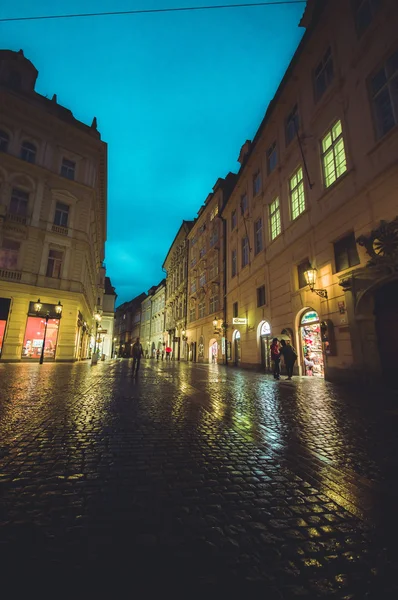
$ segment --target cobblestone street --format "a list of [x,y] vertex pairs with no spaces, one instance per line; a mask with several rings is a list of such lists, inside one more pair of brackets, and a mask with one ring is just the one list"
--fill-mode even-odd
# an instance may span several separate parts
[[79,577],[101,587],[105,579],[165,589],[222,586],[224,590],[244,589],[260,591],[264,598],[326,597],[345,598],[397,598],[398,588],[394,574],[398,566],[396,540],[398,405],[394,393],[361,392],[308,378],[276,382],[264,375],[213,365],[182,364],[143,360],[138,378],[132,378],[130,361],[120,360],[91,366],[87,364],[0,364],[0,546],[3,571],[11,573]]

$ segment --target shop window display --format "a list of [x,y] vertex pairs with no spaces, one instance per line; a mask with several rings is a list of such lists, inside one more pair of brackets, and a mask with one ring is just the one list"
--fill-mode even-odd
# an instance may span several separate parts
[[2,349],[4,336],[5,332],[6,322],[6,320],[0,320],[0,357],[1,355]]
[[[40,358],[43,343],[45,326],[45,319],[40,317],[28,317],[22,353],[22,358],[36,359]],[[59,320],[50,318],[48,321],[44,353],[44,358],[50,359],[54,359],[55,355],[58,335],[59,324]]]
[[322,344],[321,329],[318,315],[315,311],[311,310],[303,315],[301,322],[301,341],[302,345],[304,374],[308,376],[313,376],[323,378],[324,376],[324,365]]

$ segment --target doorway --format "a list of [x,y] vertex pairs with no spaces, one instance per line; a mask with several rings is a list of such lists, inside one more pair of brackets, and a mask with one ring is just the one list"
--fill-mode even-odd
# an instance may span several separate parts
[[271,336],[271,328],[270,324],[266,321],[261,324],[260,331],[261,358],[261,363],[264,371],[270,372],[271,370],[270,352]]
[[398,346],[398,281],[393,281],[376,290],[374,298],[374,302],[375,324],[379,350],[380,354],[381,368],[383,376],[389,383],[396,379],[396,370]]
[[311,308],[302,315],[300,323],[300,339],[302,351],[302,367],[304,375],[320,378],[324,378],[324,362],[320,322],[318,313]]
[[239,367],[241,360],[241,336],[240,332],[236,330],[234,333],[234,364]]
[[210,340],[209,347],[209,363],[212,364],[216,364],[218,361],[218,342],[214,338]]

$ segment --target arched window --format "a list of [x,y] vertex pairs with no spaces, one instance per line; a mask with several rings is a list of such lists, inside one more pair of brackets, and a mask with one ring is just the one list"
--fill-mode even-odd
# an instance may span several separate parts
[[36,156],[37,150],[35,145],[29,142],[25,141],[22,144],[21,149],[20,158],[26,161],[31,163],[35,163]]
[[0,131],[0,151],[7,152],[8,148],[9,140],[9,136],[5,131],[1,130]]
[[271,327],[269,323],[270,322],[264,321],[261,327],[260,334],[261,336],[266,335],[264,336],[271,335]]

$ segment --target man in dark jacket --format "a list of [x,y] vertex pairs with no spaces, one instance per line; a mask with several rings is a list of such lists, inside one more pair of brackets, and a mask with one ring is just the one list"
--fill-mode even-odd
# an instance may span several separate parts
[[289,344],[286,344],[286,341],[282,339],[281,344],[280,355],[283,356],[286,367],[288,378],[287,376],[288,381],[292,379],[294,364],[297,358],[297,354],[293,347]]
[[144,354],[143,348],[139,337],[137,337],[136,341],[132,347],[133,364],[132,369],[132,374],[137,374],[140,366],[140,362],[141,358]]

